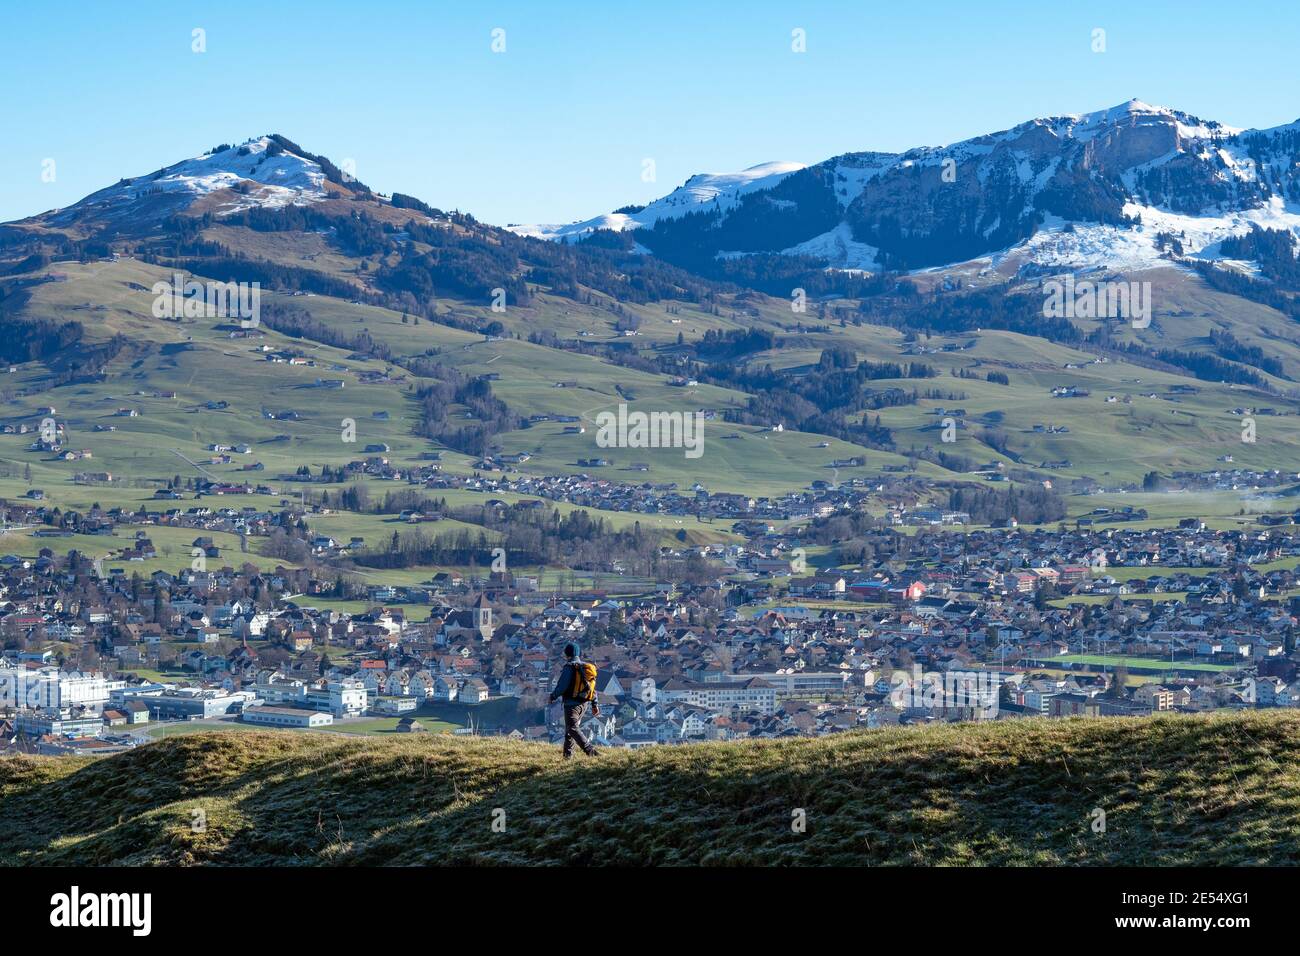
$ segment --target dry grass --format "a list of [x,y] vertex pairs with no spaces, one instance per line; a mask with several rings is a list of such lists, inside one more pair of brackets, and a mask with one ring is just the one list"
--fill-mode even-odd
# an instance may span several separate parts
[[[857,733],[815,740],[659,748],[564,764],[552,746],[438,736],[356,740],[308,734],[202,734],[170,739],[103,760],[0,759],[0,862],[12,865],[87,864],[687,864],[1156,865],[1300,863],[1300,713],[1248,712],[1207,717],[1010,722]],[[1095,807],[1107,813],[1104,834],[1090,827]],[[791,830],[794,810],[806,811],[806,832]],[[492,829],[495,808],[505,810],[505,832]],[[206,813],[206,829],[190,827],[196,808]]]

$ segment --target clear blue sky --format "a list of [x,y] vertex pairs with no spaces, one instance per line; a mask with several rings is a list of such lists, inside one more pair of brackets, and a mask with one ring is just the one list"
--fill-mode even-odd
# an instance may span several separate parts
[[[213,145],[276,131],[337,162],[354,159],[358,178],[382,192],[399,191],[494,222],[565,222],[662,195],[696,172],[732,171],[769,160],[813,162],[847,151],[947,143],[1040,116],[1102,109],[1135,97],[1238,126],[1272,126],[1300,118],[1300,86],[1293,71],[1300,37],[1300,6],[1291,2],[945,2],[742,2],[726,13],[721,2],[505,2],[224,0],[219,3],[9,2],[0,13],[0,222],[71,203],[93,190],[202,152]],[[207,53],[191,52],[191,30],[206,29]],[[806,30],[807,53],[791,53],[791,30]],[[1091,52],[1091,31],[1106,29],[1106,53]],[[506,52],[491,51],[491,30],[506,30]],[[56,182],[41,182],[42,160],[56,160]],[[656,162],[657,182],[641,181],[644,158]]]

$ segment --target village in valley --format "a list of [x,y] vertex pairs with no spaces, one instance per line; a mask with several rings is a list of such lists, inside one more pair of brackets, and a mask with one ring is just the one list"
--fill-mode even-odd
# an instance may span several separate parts
[[[302,946],[302,913],[326,900],[397,906],[481,896],[531,930],[533,886],[604,889],[592,872],[700,873],[852,869],[840,886],[887,917],[984,925],[1010,901],[1094,939],[1103,930],[1247,930],[1284,914],[1275,868],[1300,865],[1300,131],[1294,84],[1297,6],[1094,4],[1086,19],[1000,5],[718,4],[320,4],[103,4],[10,4],[0,40],[13,148],[0,151],[0,858],[5,916],[28,937],[193,944],[202,900],[273,905],[249,939]],[[575,938],[628,922],[627,892],[576,913]],[[763,934],[772,920],[710,921]]]
[[[584,569],[511,568],[507,549],[485,546],[474,562],[392,582],[354,562],[367,543],[311,531],[330,510],[315,497],[199,480],[160,489],[137,509],[60,510],[36,490],[0,505],[6,535],[0,536],[0,748],[48,755],[113,753],[187,730],[256,728],[351,734],[446,732],[557,742],[564,730],[547,701],[568,642],[597,666],[601,713],[586,716],[583,731],[600,746],[614,748],[818,735],[903,724],[1089,715],[1121,718],[1161,712],[1300,706],[1296,629],[1300,608],[1300,514],[1273,511],[1223,527],[1192,517],[1153,527],[1142,509],[1099,508],[1087,516],[1021,528],[1015,518],[974,523],[969,513],[926,505],[924,482],[890,475],[813,487],[770,499],[569,476],[447,475],[428,464],[393,470],[381,454],[355,462],[353,474],[400,480],[418,496],[388,519],[405,531],[451,519],[439,491],[473,492],[501,529],[560,503],[677,516],[734,532],[728,543],[658,545],[657,575],[631,573],[615,553]],[[157,567],[156,536],[186,542],[172,569]],[[293,560],[251,563],[248,543],[260,542]],[[260,493],[275,504],[226,506],[223,497]],[[72,537],[97,541],[99,552],[63,546]]]

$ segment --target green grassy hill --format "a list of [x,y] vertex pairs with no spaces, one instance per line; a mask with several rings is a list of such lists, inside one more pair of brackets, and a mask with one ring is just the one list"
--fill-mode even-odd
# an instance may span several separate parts
[[[1250,712],[1203,717],[1006,722],[856,733],[814,740],[656,748],[564,764],[553,746],[429,735],[366,741],[292,732],[194,735],[173,738],[103,760],[24,758],[0,759],[0,862],[10,865],[105,864],[838,864],[1183,865],[1300,864],[1300,714]],[[791,828],[798,809],[807,815],[804,833]],[[1092,828],[1097,809],[1105,811],[1105,832]],[[504,832],[492,828],[496,810],[504,811]],[[206,814],[206,828],[193,828],[196,810]]]
[[[235,276],[211,248],[190,249],[174,223],[145,222],[141,234],[76,254],[42,243],[50,222],[32,220],[0,242],[0,323],[76,323],[83,337],[77,347],[0,363],[0,425],[29,430],[54,417],[75,460],[33,450],[31,432],[0,435],[0,499],[17,499],[39,488],[49,509],[159,508],[153,491],[170,480],[204,478],[264,487],[266,494],[227,496],[210,504],[267,510],[327,489],[280,480],[299,469],[341,468],[380,447],[396,467],[423,465],[435,450],[448,475],[473,474],[480,448],[448,439],[449,428],[476,419],[469,405],[449,401],[442,441],[429,438],[419,393],[443,379],[486,376],[513,420],[488,442],[493,453],[526,457],[509,476],[590,474],[611,481],[770,497],[882,474],[985,485],[982,465],[998,461],[1018,483],[1050,479],[1057,492],[1074,493],[1094,482],[1116,492],[1112,500],[1070,497],[1069,515],[1139,500],[1118,491],[1156,473],[1234,468],[1293,470],[1300,453],[1300,396],[1293,388],[1300,358],[1291,320],[1276,311],[1212,289],[1199,277],[1167,269],[1152,274],[1158,306],[1150,329],[1111,328],[1115,341],[1205,354],[1223,330],[1281,363],[1266,379],[1269,390],[1195,378],[1190,370],[1089,346],[1073,347],[993,325],[959,331],[897,301],[876,311],[872,298],[813,301],[809,313],[794,313],[789,299],[717,284],[636,257],[528,243],[467,219],[440,220],[446,236],[409,240],[391,232],[367,252],[327,229],[283,222],[268,232],[233,219],[199,221],[199,237],[260,274],[272,266],[289,272],[266,276],[264,338],[232,339],[225,319],[155,318],[153,286],[183,268],[204,279]],[[683,448],[606,449],[597,442],[596,417],[625,403],[634,411],[709,412],[702,457],[688,459]],[[1155,526],[1194,516],[1232,527],[1292,503],[1245,487],[1205,494],[1141,496]],[[817,400],[849,410],[811,419],[816,405],[793,390],[822,376],[818,361],[828,348],[862,363],[924,364],[937,374],[927,378],[873,378],[857,392]],[[670,546],[738,541],[727,523],[583,507],[615,528],[638,522]],[[310,530],[379,547],[400,527],[395,515],[337,512],[309,517]],[[451,257],[431,277],[434,291],[404,298],[380,280],[384,270],[437,248]],[[375,222],[410,231],[413,211],[356,194],[318,207],[340,222],[362,207]],[[773,333],[772,348],[757,352],[701,349],[706,336],[751,329]],[[276,566],[263,541],[223,537],[223,561]],[[737,364],[782,372],[780,386],[699,374]],[[177,569],[189,541],[161,534],[159,558],[136,570]],[[441,566],[355,575],[355,580],[419,585]],[[4,536],[2,551],[34,556],[44,544],[27,530]],[[60,542],[112,560],[126,541],[107,539]],[[502,312],[482,289],[487,276],[511,287]],[[396,489],[392,481],[354,480],[374,501]],[[889,430],[886,443],[852,430],[865,420]],[[1243,417],[1258,407],[1257,441],[1243,442]],[[947,506],[947,487],[922,490],[921,503]],[[266,361],[266,350],[294,352],[306,365]],[[487,494],[452,492],[452,505],[481,504]],[[244,453],[214,459],[213,445],[249,446]],[[1086,395],[1054,399],[1057,386],[1074,386]],[[961,421],[946,443],[941,429],[948,416]],[[463,527],[448,519],[435,528],[443,536]],[[353,351],[361,334],[374,344]]]
[[[493,374],[492,392],[517,415],[578,416],[584,433],[553,421],[498,434],[500,451],[531,456],[521,472],[571,475],[580,459],[603,457],[612,463],[600,475],[615,480],[704,484],[711,490],[769,496],[805,488],[815,478],[836,481],[904,468],[932,478],[971,479],[964,469],[992,460],[1035,468],[1050,461],[1057,485],[1084,476],[1104,483],[1139,482],[1149,471],[1210,470],[1231,457],[1236,467],[1292,469],[1300,444],[1293,381],[1268,376],[1273,392],[1192,378],[1185,370],[1152,368],[996,328],[922,337],[925,354],[906,358],[904,330],[793,314],[787,301],[758,294],[717,293],[716,301],[619,302],[593,288],[569,298],[532,282],[530,302],[494,313],[487,299],[441,292],[431,305],[437,320],[408,321],[404,312],[321,293],[295,297],[266,291],[266,303],[308,315],[336,341],[365,333],[399,364],[420,357],[469,376]],[[398,463],[413,461],[435,445],[416,435],[421,412],[414,391],[435,381],[399,368],[400,382],[361,382],[391,366],[383,360],[265,329],[266,339],[231,340],[222,321],[155,319],[151,287],[176,269],[129,256],[114,260],[48,262],[12,280],[58,279],[26,286],[16,314],[26,320],[79,321],[90,344],[102,346],[116,335],[130,342],[94,379],[56,385],[59,363],[24,362],[0,369],[6,423],[36,424],[53,405],[71,448],[91,450],[91,462],[61,462],[28,452],[26,435],[0,438],[0,495],[22,494],[26,470],[59,507],[74,507],[71,475],[82,470],[109,471],[128,482],[195,474],[179,455],[202,462],[211,443],[250,443],[253,453],[208,470],[230,479],[272,477],[299,466],[344,465],[370,443],[385,443]],[[934,379],[873,379],[872,388],[919,392],[917,401],[851,414],[878,420],[893,433],[893,451],[868,448],[827,436],[727,424],[720,415],[746,407],[750,394],[711,383],[675,388],[668,373],[620,364],[603,349],[614,348],[642,362],[684,359],[705,334],[751,328],[776,332],[782,347],[745,356],[748,363],[814,375],[822,349],[845,348],[866,363],[917,361],[939,372]],[[1227,328],[1292,369],[1300,367],[1300,348],[1290,341],[1290,320],[1263,307],[1215,292],[1197,278],[1164,269],[1156,278],[1163,310],[1141,341],[1167,348],[1214,352],[1210,332]],[[626,402],[637,411],[714,409],[720,416],[707,425],[705,456],[688,460],[680,449],[602,449],[596,445],[595,416]],[[263,232],[220,224],[207,235],[238,255],[354,284],[370,273],[315,232]],[[259,347],[298,349],[316,364],[309,367],[266,363]],[[1259,416],[1257,442],[1242,442],[1242,409],[1258,405],[1278,413]],[[955,407],[964,426],[946,446],[937,429]],[[445,469],[470,472],[475,458],[443,448]],[[954,457],[943,467],[911,456],[928,448]],[[340,442],[342,420],[357,422],[357,446]],[[1085,397],[1051,398],[1057,385],[1087,389]],[[321,379],[345,380],[346,389],[312,388]],[[238,470],[256,460],[265,467],[264,477]],[[499,324],[500,338],[465,330]],[[299,414],[288,422],[266,418],[266,412]],[[139,419],[115,417],[124,406],[138,410]],[[619,330],[633,319],[639,328],[631,338]],[[856,456],[862,467],[831,467]],[[229,402],[219,411],[204,407],[213,399]],[[1138,334],[1120,329],[1117,342]]]

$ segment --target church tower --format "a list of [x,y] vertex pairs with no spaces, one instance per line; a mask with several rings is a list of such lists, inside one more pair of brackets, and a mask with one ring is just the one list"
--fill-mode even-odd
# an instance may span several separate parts
[[494,632],[493,615],[493,609],[481,594],[474,606],[474,623],[481,636],[485,640],[490,640]]

